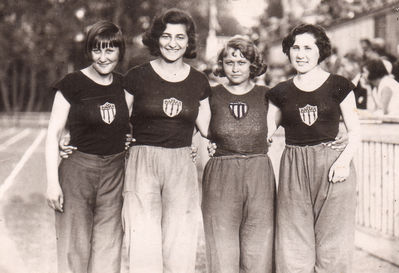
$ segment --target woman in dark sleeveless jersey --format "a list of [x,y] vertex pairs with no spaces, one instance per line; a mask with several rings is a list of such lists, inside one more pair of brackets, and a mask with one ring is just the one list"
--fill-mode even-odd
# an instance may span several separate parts
[[[356,199],[356,191],[355,171],[351,161],[359,140],[359,125],[352,83],[343,77],[326,72],[319,65],[331,52],[330,42],[324,30],[319,26],[304,24],[294,28],[282,42],[283,49],[297,73],[293,78],[279,84],[270,90],[268,97],[278,110],[269,114],[276,117],[276,124],[284,127],[286,146],[281,159],[277,201],[276,236],[276,267],[278,273],[295,272],[311,273],[337,272],[341,273],[350,272],[353,249]],[[348,143],[342,152],[333,150],[327,144],[332,142],[337,135],[341,115],[348,132]]]
[[193,59],[196,55],[195,25],[190,15],[180,10],[172,9],[154,18],[151,26],[144,36],[143,42],[157,59],[130,69],[124,77],[124,86],[128,93],[128,105],[133,105],[131,120],[133,127],[133,137],[137,140],[129,150],[126,168],[123,214],[125,238],[129,256],[129,272],[152,273],[161,273],[165,272],[182,273],[194,272],[200,214],[198,181],[196,168],[191,158],[190,149],[197,116],[202,116],[202,109],[209,106],[207,102],[210,90],[206,76],[184,62],[184,57]]
[[[70,272],[111,272],[119,273],[121,261],[122,231],[121,215],[124,168],[124,150],[125,134],[129,132],[129,118],[122,81],[122,76],[113,72],[115,68],[124,55],[125,46],[123,37],[119,28],[111,22],[102,21],[93,25],[88,32],[86,39],[86,54],[92,63],[86,68],[68,74],[53,87],[56,92],[49,123],[46,145],[46,162],[48,183],[47,188],[47,199],[50,207],[56,210],[56,222],[58,269],[59,273]],[[67,123],[71,137],[70,144],[78,149],[66,159],[62,159],[58,168],[58,141]]]
[[268,149],[267,140],[268,129],[267,122],[268,102],[266,98],[267,87],[255,85],[253,79],[266,72],[266,67],[255,45],[249,40],[238,35],[229,40],[218,56],[218,68],[215,74],[228,79],[227,83],[213,87],[209,101],[211,112],[209,130],[201,133],[218,146],[215,153],[206,164],[203,177],[203,191],[202,208],[205,232],[208,271],[214,273],[261,273],[272,272],[272,258],[274,231],[274,214],[275,180],[272,165],[267,153]]

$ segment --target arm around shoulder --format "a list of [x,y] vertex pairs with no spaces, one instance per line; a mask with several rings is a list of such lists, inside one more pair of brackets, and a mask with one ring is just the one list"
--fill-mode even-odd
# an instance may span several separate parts
[[125,90],[124,91],[126,103],[128,107],[129,113],[129,117],[131,116],[133,108],[134,96],[130,93]]
[[204,138],[207,138],[208,136],[209,125],[211,117],[211,112],[209,102],[209,98],[204,99],[200,101],[199,111],[198,115],[196,119],[196,125],[201,134]]
[[273,103],[269,100],[268,105],[267,119],[268,133],[268,137],[267,135],[268,140],[271,139],[274,134],[277,130],[280,125],[281,121],[281,111],[279,107],[278,107]]

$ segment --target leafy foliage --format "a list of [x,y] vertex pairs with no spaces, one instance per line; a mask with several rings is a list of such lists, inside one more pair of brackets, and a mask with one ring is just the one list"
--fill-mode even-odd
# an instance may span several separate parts
[[171,0],[146,0],[142,1],[134,0],[4,0],[0,2],[0,58],[4,61],[0,69],[0,111],[36,111],[49,110],[52,100],[50,86],[68,72],[82,68],[88,64],[84,57],[82,40],[85,32],[90,25],[101,19],[111,20],[121,27],[126,37],[127,45],[127,53],[124,61],[118,69],[122,72],[132,65],[137,64],[150,58],[141,44],[141,33],[149,27],[151,19],[156,13],[167,8],[176,7],[189,11],[198,25],[199,35],[199,41],[204,41],[207,33],[207,7],[198,1],[190,0],[185,1]]

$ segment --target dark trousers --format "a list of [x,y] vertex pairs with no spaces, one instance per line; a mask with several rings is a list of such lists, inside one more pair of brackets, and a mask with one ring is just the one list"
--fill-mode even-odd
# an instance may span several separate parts
[[274,241],[274,213],[275,191],[275,178],[271,162],[267,155],[254,155],[252,156],[226,156],[210,158],[205,168],[203,179],[203,193],[202,206],[207,254],[208,272],[217,273],[272,273]]
[[56,212],[56,225],[58,260],[58,273],[119,273],[121,261],[122,229],[121,219],[122,195],[124,172],[124,153],[107,156],[97,156],[76,151],[67,159],[62,160],[59,167],[60,184],[64,195],[64,213]]
[[298,146],[287,146],[284,151],[281,160],[277,202],[276,249],[276,264],[278,273],[346,273],[351,272],[351,261],[354,248],[354,230],[355,226],[356,192],[355,170],[352,163],[350,176],[343,182],[334,184],[328,181],[328,173],[330,168],[341,153],[321,144],[319,145],[302,147]]

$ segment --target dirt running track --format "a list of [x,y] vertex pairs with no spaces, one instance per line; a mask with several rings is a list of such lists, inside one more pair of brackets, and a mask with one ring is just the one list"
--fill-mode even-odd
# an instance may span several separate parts
[[[45,129],[39,128],[10,128],[0,127],[0,273],[56,273],[56,265],[54,217],[53,212],[47,207],[44,195],[46,182],[45,178],[44,147]],[[356,251],[354,263],[354,273],[399,273],[399,268],[384,262],[364,252]],[[196,273],[205,273],[204,256],[204,244],[203,235],[201,232],[198,249]],[[126,265],[124,265],[122,273],[126,273]]]

